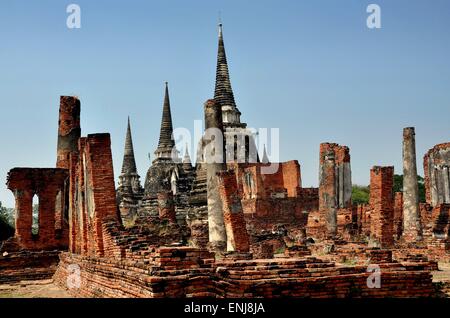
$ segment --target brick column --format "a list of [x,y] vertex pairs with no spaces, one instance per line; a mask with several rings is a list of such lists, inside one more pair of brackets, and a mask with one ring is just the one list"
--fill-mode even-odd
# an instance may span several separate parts
[[421,239],[421,227],[419,207],[418,185],[417,174],[415,140],[415,132],[413,127],[404,128],[403,135],[403,237],[406,242],[415,242]]
[[393,189],[393,180],[394,166],[384,167],[375,166],[371,169],[370,186],[370,196],[371,220],[370,245],[384,248],[392,246],[394,242],[393,237],[394,206]]
[[56,167],[69,169],[70,163],[70,153],[78,151],[78,140],[81,134],[80,121],[80,102],[77,97],[69,96],[61,96],[60,99],[59,120],[58,129],[57,158]]
[[227,251],[248,252],[250,248],[249,237],[247,230],[240,198],[238,186],[235,173],[234,171],[226,171],[219,173],[219,190],[223,206],[224,222],[226,231],[227,243]]
[[334,152],[329,150],[326,144],[320,144],[320,161],[319,184],[319,211],[325,216],[326,230],[326,234],[327,238],[334,238],[337,233],[337,208],[336,204],[337,198],[336,199],[337,191],[336,186],[335,163]]
[[337,214],[339,209],[351,209],[351,195],[352,191],[351,174],[349,148],[345,146],[341,146],[334,143],[322,143],[320,146],[320,158],[319,181],[319,208],[320,214],[324,217],[326,225],[326,237],[330,239],[336,238],[337,230]]
[[19,190],[17,189],[13,191],[15,198],[15,231],[15,235],[21,243],[26,245],[31,239],[32,235],[32,200],[34,193],[29,190]]
[[394,198],[394,238],[397,240],[401,238],[403,230],[403,193],[401,192],[396,192]]
[[57,190],[51,187],[46,187],[48,188],[42,190],[39,194],[39,242],[43,245],[49,245],[55,244],[55,210]]
[[[70,157],[69,180],[69,211],[68,215],[69,229],[69,250],[73,253],[80,252],[79,248],[76,247],[81,243],[79,239],[77,243],[77,236],[79,232],[79,221],[78,208],[80,200],[81,200],[80,195],[79,187],[77,184],[77,178],[78,168],[77,163],[79,159],[78,153],[72,153]],[[78,198],[78,202],[74,202],[76,197]]]
[[84,191],[86,196],[85,200],[87,204],[86,214],[94,216],[92,225],[93,229],[94,247],[95,256],[103,256],[104,254],[102,227],[105,218],[114,219],[120,222],[120,218],[118,208],[116,202],[116,196],[110,138],[110,134],[89,134],[86,139],[85,153],[81,154],[82,156],[81,161],[83,165],[86,160],[86,166],[84,167],[85,183]]

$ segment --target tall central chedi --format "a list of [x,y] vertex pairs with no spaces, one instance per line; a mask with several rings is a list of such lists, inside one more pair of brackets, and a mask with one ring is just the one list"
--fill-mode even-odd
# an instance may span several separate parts
[[230,78],[224,43],[222,24],[219,24],[219,36],[217,61],[216,72],[216,78],[214,96],[214,100],[221,106],[223,123],[224,127],[241,128],[245,128],[247,124],[239,122],[241,113],[236,105],[232,88]]
[[214,100],[221,107],[226,146],[226,162],[257,162],[258,158],[256,147],[253,134],[250,130],[246,128],[247,124],[241,122],[241,113],[237,107],[232,89],[224,43],[223,32],[223,26],[219,23],[218,46],[215,87],[214,94]]
[[[238,162],[257,162],[258,158],[253,133],[247,128],[247,124],[241,122],[241,113],[236,105],[235,99],[231,83],[227,58],[225,50],[223,31],[223,26],[219,23],[218,38],[218,48],[217,55],[216,76],[214,92],[214,101],[209,101],[209,104],[214,103],[216,107],[220,109],[225,143],[225,159],[227,163]],[[200,140],[196,160],[196,176],[190,193],[189,202],[191,207],[188,216],[191,229],[193,245],[199,247],[206,247],[209,240],[218,241],[213,244],[220,246],[225,241],[219,234],[217,239],[208,237],[208,224],[207,183],[207,168],[205,164],[205,146],[208,141],[203,138]],[[220,230],[215,233],[222,233]]]

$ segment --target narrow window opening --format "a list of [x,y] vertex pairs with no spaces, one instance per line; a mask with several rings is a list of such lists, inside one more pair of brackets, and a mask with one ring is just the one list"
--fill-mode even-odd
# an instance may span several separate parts
[[39,197],[36,195],[33,196],[32,205],[32,228],[31,228],[33,236],[34,235],[38,235],[39,233]]

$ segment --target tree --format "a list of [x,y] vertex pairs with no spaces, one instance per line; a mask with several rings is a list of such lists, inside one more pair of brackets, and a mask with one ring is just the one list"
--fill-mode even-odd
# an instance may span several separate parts
[[[424,178],[418,175],[417,177],[418,179],[419,202],[426,202],[425,195],[425,187]],[[403,175],[394,175],[394,182],[393,189],[394,193],[397,192],[403,192]]]
[[15,212],[14,209],[4,207],[1,201],[0,202],[0,219],[1,219],[6,223],[13,227],[14,227],[14,216]]
[[368,186],[353,185],[352,188],[352,202],[355,204],[366,204],[370,201],[369,200],[370,191]]
[[10,237],[14,235],[14,229],[13,225],[14,219],[14,209],[9,209],[5,207],[4,208],[1,202],[0,203],[0,240],[5,240]]

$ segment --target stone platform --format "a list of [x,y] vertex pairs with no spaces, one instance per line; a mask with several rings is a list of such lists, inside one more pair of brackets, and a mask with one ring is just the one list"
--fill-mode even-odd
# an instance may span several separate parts
[[69,269],[69,265],[79,265],[81,281],[80,288],[67,289],[71,295],[77,297],[147,297],[152,298],[197,297],[228,298],[238,297],[243,298],[263,297],[272,298],[288,297],[317,298],[372,297],[430,297],[433,293],[432,277],[427,264],[409,262],[404,264],[397,262],[379,264],[381,272],[380,288],[369,288],[367,282],[371,273],[367,272],[367,266],[346,266],[312,257],[291,259],[233,260],[215,260],[204,250],[186,247],[162,247],[156,249],[153,255],[137,260],[90,257],[67,253],[60,253],[60,263],[54,277],[55,282],[61,287],[67,288],[67,277],[72,273]]

